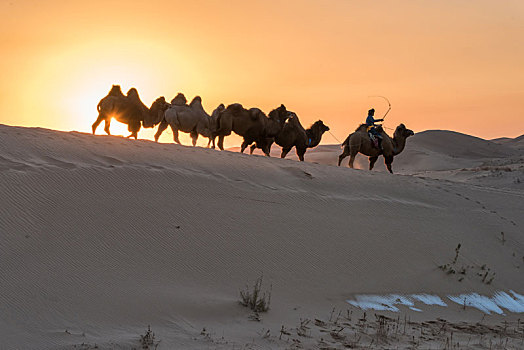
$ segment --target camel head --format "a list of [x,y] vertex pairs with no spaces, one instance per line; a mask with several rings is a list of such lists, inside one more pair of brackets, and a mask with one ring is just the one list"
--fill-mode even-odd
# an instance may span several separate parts
[[269,113],[268,117],[273,120],[276,121],[283,126],[286,121],[294,115],[295,115],[295,113],[287,110],[285,106],[282,103],[281,106],[273,110]]
[[171,100],[171,104],[174,105],[186,105],[187,101],[183,93],[179,93]]
[[406,128],[404,124],[400,124],[395,130],[394,135],[394,137],[407,138],[414,135],[414,132],[411,130]]
[[211,117],[216,120],[218,117],[218,116],[225,108],[224,104],[221,104],[212,112]]
[[325,132],[330,130],[331,129],[320,120],[317,120],[311,127],[311,129],[315,129],[316,128],[321,134]]

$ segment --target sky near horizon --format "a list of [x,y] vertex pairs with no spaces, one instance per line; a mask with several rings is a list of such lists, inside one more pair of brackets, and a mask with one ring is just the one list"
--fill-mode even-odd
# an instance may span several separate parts
[[[196,94],[202,97],[204,107],[209,113],[220,104],[241,103],[246,107],[258,107],[267,113],[281,104],[296,112],[305,127],[321,118],[340,141],[364,121],[368,109],[374,107],[380,117],[387,109],[387,102],[375,95],[384,95],[393,103],[384,125],[393,128],[401,122],[416,132],[431,129],[452,130],[484,138],[515,137],[524,134],[524,0],[374,0],[332,0],[178,1],[174,0],[112,1],[0,0],[0,123],[6,124],[88,132],[97,116],[96,105],[113,84],[120,84],[124,91],[136,86],[144,103],[149,106],[159,95],[169,100],[182,91],[190,101]],[[126,127],[115,121],[110,125],[114,134],[127,134]],[[155,132],[151,129],[142,129],[138,137],[150,138]],[[228,137],[225,146],[238,146],[240,138]],[[325,134],[323,143],[337,143],[331,135]],[[172,134],[166,131],[161,141],[171,142]],[[182,141],[189,145],[189,137],[183,136]]]

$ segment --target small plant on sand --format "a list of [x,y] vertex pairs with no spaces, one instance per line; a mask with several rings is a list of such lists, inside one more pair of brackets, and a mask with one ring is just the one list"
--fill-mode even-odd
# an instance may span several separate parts
[[269,292],[262,292],[262,288],[263,276],[260,276],[256,281],[251,289],[247,284],[245,289],[240,291],[240,301],[241,305],[249,308],[257,314],[261,312],[268,312],[271,298],[271,285]]
[[455,250],[456,255],[455,256],[452,263],[455,264],[457,261],[459,256],[461,245],[460,243],[459,243]]
[[145,334],[140,336],[140,340],[142,347],[142,349],[156,349],[158,345],[159,342],[155,340],[155,335],[151,330],[150,326],[148,324],[148,329]]
[[[469,270],[478,270],[475,274],[481,278],[482,283],[488,284],[492,284],[496,274],[489,269],[486,264],[479,266],[475,264],[471,265],[463,265],[459,267],[457,263],[459,259],[460,254],[461,244],[459,243],[455,249],[455,255],[452,261],[448,263],[437,266],[448,275],[454,274],[458,274],[458,281],[462,282],[467,274]],[[501,232],[502,239],[503,245],[505,241],[504,232]]]
[[[440,265],[439,268],[444,271],[448,274],[454,274],[457,272],[456,269],[455,265],[458,259],[460,251],[461,246],[460,242],[457,247],[455,249],[455,256],[451,263]],[[464,269],[464,273],[461,274],[465,274],[465,270]]]

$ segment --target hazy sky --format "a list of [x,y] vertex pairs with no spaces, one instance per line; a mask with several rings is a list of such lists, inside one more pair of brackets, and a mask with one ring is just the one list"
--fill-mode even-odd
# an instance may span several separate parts
[[[365,0],[155,1],[110,1],[0,0],[0,123],[88,132],[97,115],[96,105],[113,84],[121,84],[124,91],[135,86],[147,106],[161,94],[169,100],[182,91],[190,101],[196,94],[202,96],[204,106],[209,113],[220,103],[240,102],[247,107],[259,107],[267,113],[282,103],[298,114],[305,127],[321,118],[340,140],[364,121],[368,108],[375,107],[378,117],[387,110],[387,102],[372,95],[385,95],[394,106],[386,119],[386,126],[393,127],[402,122],[415,131],[430,129],[454,130],[486,138],[505,136],[515,137],[524,133],[524,0]],[[116,120],[111,126],[116,134],[126,131]],[[330,134],[326,134],[323,143],[336,143]],[[238,145],[238,139],[231,139],[226,145]],[[150,137],[153,132],[149,129],[140,137]],[[171,141],[170,133],[162,140]]]

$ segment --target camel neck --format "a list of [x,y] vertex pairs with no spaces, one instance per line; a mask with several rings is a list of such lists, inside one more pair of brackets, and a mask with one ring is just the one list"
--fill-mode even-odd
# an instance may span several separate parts
[[394,149],[394,155],[397,155],[401,153],[405,147],[406,142],[406,138],[404,137],[398,137],[395,135],[393,139]]
[[321,141],[322,133],[317,130],[309,129],[306,130],[307,141],[306,139],[307,146],[308,148],[312,148],[317,146],[320,142]]

